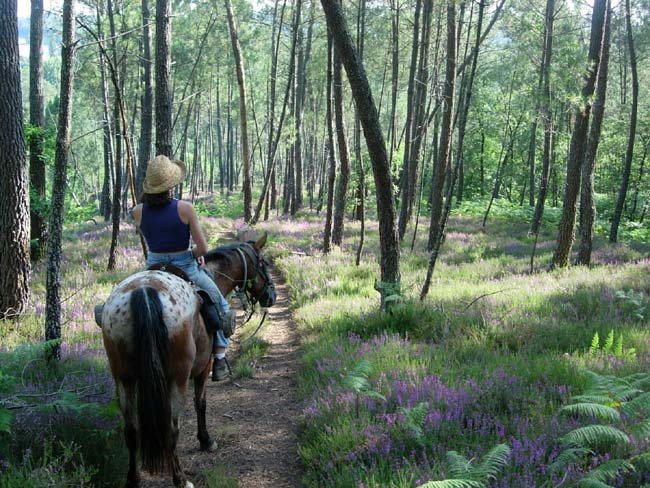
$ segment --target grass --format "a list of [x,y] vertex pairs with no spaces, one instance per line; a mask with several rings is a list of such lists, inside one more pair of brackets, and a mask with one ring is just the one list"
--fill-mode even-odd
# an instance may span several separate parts
[[[513,451],[509,463],[491,487],[543,487],[549,480],[544,471],[559,452],[558,439],[577,426],[579,420],[557,414],[558,409],[585,386],[582,368],[622,375],[650,369],[650,273],[649,246],[643,228],[622,236],[624,243],[613,245],[597,236],[592,267],[545,272],[554,247],[556,210],[551,209],[540,234],[534,272],[528,272],[533,239],[527,235],[529,212],[497,202],[485,229],[480,226],[481,204],[466,204],[454,211],[429,295],[423,303],[417,299],[427,265],[423,218],[413,252],[409,251],[412,228],[408,230],[401,258],[403,301],[390,316],[377,312],[379,299],[373,285],[378,275],[378,222],[367,222],[368,235],[360,267],[353,264],[360,225],[346,221],[343,247],[325,256],[320,253],[324,217],[305,212],[294,219],[275,218],[258,226],[270,232],[268,251],[286,278],[304,345],[298,387],[303,404],[299,442],[306,486],[345,487],[410,487],[449,475],[443,458],[450,449],[477,460],[496,444],[505,442]],[[44,262],[34,266],[30,311],[18,322],[0,322],[0,400],[36,398],[37,407],[21,408],[10,421],[9,432],[0,432],[0,480],[15,480],[6,487],[39,485],[22,480],[33,471],[49,476],[61,487],[67,480],[81,487],[88,477],[93,486],[121,486],[126,473],[126,453],[113,402],[113,386],[107,368],[100,332],[92,318],[93,305],[104,300],[118,281],[142,268],[143,262],[132,224],[122,224],[116,271],[105,271],[110,240],[110,224],[86,222],[67,224],[64,232],[63,301],[63,361],[54,370],[36,354],[20,352],[25,343],[42,341],[45,299]],[[234,200],[208,199],[197,204],[210,245],[215,246],[244,223],[227,217],[236,215]],[[268,344],[257,337],[243,344],[235,372],[240,378],[255,374],[255,362],[266,353]],[[623,340],[624,350],[635,349],[635,355],[624,357],[589,350],[595,332],[603,339],[612,331]],[[235,487],[224,465],[205,472],[207,486]],[[641,487],[639,474],[619,479],[616,486]],[[564,486],[568,486],[586,467],[573,466]],[[42,444],[42,438],[51,441],[52,453],[29,447]],[[248,337],[254,325],[249,323],[242,336]]]
[[[308,213],[295,222],[277,220],[263,225],[273,236],[271,249],[291,291],[295,316],[305,343],[298,388],[304,405],[299,451],[305,467],[305,486],[410,487],[448,476],[444,462],[446,451],[455,450],[470,458],[478,458],[499,442],[508,444],[512,452],[509,463],[492,487],[544,486],[561,481],[544,472],[560,451],[559,438],[574,427],[578,420],[557,415],[559,407],[585,386],[584,368],[621,375],[647,370],[650,365],[650,291],[648,243],[632,241],[614,246],[596,237],[593,268],[576,267],[546,273],[554,246],[553,211],[540,233],[534,272],[528,272],[533,239],[528,234],[527,212],[512,211],[499,201],[485,229],[481,227],[479,206],[465,206],[453,214],[429,295],[423,303],[417,299],[426,271],[428,255],[421,230],[412,252],[402,247],[401,269],[404,300],[390,316],[379,312],[374,282],[378,274],[378,239],[376,222],[370,222],[363,259],[359,268],[353,264],[359,229],[358,223],[346,223],[343,247],[324,256],[317,251],[322,234],[322,219]],[[603,338],[612,330],[622,336],[626,349],[635,348],[635,358],[622,358],[609,354],[591,354],[588,349],[596,331]],[[349,377],[363,364],[367,364],[366,385],[359,392],[349,386]],[[620,478],[615,486],[640,487],[642,473]],[[566,484],[576,481],[587,470],[585,466],[572,466]],[[410,243],[412,228],[405,242]]]

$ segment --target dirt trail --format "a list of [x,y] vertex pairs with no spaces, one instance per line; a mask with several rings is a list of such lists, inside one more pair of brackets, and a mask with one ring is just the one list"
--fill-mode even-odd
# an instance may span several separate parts
[[[182,465],[189,479],[198,487],[205,486],[202,473],[214,465],[223,465],[228,476],[237,480],[239,488],[258,488],[271,487],[284,488],[300,486],[301,470],[296,448],[296,420],[299,414],[299,408],[295,396],[295,376],[298,359],[298,341],[295,326],[288,308],[288,295],[286,285],[277,272],[273,269],[271,273],[275,283],[278,297],[276,305],[270,309],[261,335],[270,345],[266,355],[257,361],[254,378],[220,382],[207,382],[207,420],[209,433],[218,443],[218,447],[214,453],[204,453],[199,450],[196,435],[196,417],[193,407],[191,387],[188,392],[184,414],[182,418],[178,451]],[[171,480],[150,479],[143,480],[142,486],[146,488],[173,487]],[[229,357],[236,357],[237,347],[234,343],[229,352]],[[239,311],[239,321],[243,312]]]

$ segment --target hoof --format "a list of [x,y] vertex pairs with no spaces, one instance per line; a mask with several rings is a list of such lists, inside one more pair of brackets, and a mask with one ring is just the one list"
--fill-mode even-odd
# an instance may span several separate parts
[[190,481],[186,481],[185,484],[184,488],[194,488],[193,482],[192,484]]
[[217,447],[217,442],[211,439],[210,439],[206,442],[201,442],[200,445],[200,450],[204,452],[213,452]]

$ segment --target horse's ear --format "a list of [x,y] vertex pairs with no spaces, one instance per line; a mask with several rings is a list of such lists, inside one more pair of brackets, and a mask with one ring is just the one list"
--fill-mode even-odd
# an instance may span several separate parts
[[267,241],[268,233],[269,232],[265,232],[263,236],[258,239],[254,244],[254,246],[258,251],[262,249],[265,245]]

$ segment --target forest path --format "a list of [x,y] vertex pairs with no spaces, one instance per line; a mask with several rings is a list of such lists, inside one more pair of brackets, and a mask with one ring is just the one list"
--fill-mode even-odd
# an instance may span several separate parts
[[[254,377],[220,382],[208,381],[206,391],[208,432],[219,443],[214,453],[203,453],[198,448],[196,417],[193,406],[193,390],[189,388],[180,430],[178,452],[182,466],[191,481],[198,487],[207,486],[202,473],[217,465],[224,474],[235,479],[239,488],[261,488],[268,487],[287,488],[300,486],[301,470],[297,452],[296,423],[300,410],[296,397],[296,375],[299,357],[296,327],[289,310],[289,298],[286,284],[277,271],[271,267],[271,274],[276,286],[277,302],[269,311],[263,329],[259,334],[270,344],[266,354],[257,361]],[[148,478],[143,474],[143,488],[172,487],[171,479]],[[228,353],[229,357],[236,357],[238,345],[233,342]],[[243,311],[238,310],[238,322],[241,323]],[[212,486],[234,486],[223,482]],[[242,338],[240,329],[234,338]]]

